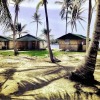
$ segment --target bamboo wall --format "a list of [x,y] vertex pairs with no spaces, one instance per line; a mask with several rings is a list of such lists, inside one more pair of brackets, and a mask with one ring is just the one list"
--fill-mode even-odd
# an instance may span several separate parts
[[86,49],[85,41],[79,40],[70,40],[66,42],[65,40],[58,40],[59,45],[59,49],[73,51],[78,51],[79,44],[82,42],[83,42],[83,51],[87,50]]
[[27,47],[27,46],[26,42],[16,42],[17,49],[22,50],[26,49]]
[[9,41],[9,46],[8,47],[9,49],[13,49],[14,48],[13,41]]
[[[41,42],[37,42],[37,48],[36,46],[36,42],[32,42],[32,49],[37,49],[35,48],[40,49],[45,49],[47,46],[47,42],[43,41],[39,41]],[[24,49],[22,50],[28,49],[28,42],[16,42],[17,49]],[[7,48],[8,47],[7,49],[13,49],[14,48],[13,41],[9,41],[8,44]],[[0,48],[1,50],[4,45],[5,47],[5,42],[0,42]]]
[[[45,49],[47,47],[47,43],[44,41],[41,41],[37,42],[37,48],[36,46],[36,42],[31,42],[32,44],[32,49]],[[17,48],[20,49],[28,49],[28,42],[17,42]]]
[[5,46],[4,42],[0,42],[0,48],[1,50],[3,46]]

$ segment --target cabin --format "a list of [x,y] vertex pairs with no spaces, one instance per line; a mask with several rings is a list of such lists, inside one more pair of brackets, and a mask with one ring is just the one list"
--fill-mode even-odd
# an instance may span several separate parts
[[47,45],[46,46],[46,41],[43,40],[37,37],[33,36],[29,34],[25,35],[21,37],[16,39],[16,45],[18,50],[28,50],[41,49],[45,49]]
[[12,39],[8,37],[0,36],[0,49],[6,49],[4,50],[9,49],[13,49],[13,43]]
[[62,36],[57,39],[58,40],[59,48],[59,49],[63,50],[72,51],[85,51],[86,49],[86,37],[82,35],[78,34],[75,34],[69,33],[67,34],[66,34]]

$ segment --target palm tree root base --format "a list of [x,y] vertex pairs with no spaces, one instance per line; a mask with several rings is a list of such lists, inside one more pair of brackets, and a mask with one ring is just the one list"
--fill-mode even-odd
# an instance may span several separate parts
[[53,60],[54,63],[59,62],[60,62],[62,61],[54,57]]
[[8,96],[3,95],[5,94],[0,94],[0,100],[10,100],[12,99]]
[[89,74],[91,75],[87,74],[84,76],[84,77],[78,73],[72,72],[71,73],[69,76],[69,79],[73,81],[79,82],[86,85],[92,85],[96,84],[97,81],[95,80],[93,75]]
[[13,53],[15,54],[14,55],[16,56],[20,53],[17,51]]

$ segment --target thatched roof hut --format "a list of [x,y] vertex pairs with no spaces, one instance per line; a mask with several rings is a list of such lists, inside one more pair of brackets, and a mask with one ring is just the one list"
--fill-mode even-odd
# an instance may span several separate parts
[[[33,36],[29,34],[26,35],[16,39],[17,43],[17,48],[20,50],[27,50],[40,49],[41,47],[40,42],[44,42],[45,41],[37,37]],[[42,47],[43,47],[43,46],[42,45]]]
[[9,48],[9,44],[7,43],[9,43],[9,39],[3,36],[0,36],[0,49],[8,49]]
[[78,34],[75,34],[70,33],[66,34],[58,38],[59,48],[63,50],[74,51],[85,51],[86,49],[86,37],[82,35]]

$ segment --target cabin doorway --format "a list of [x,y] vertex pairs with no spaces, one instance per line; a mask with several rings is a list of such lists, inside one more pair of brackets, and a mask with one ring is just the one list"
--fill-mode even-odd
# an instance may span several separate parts
[[28,42],[28,49],[31,50],[32,50],[32,42]]
[[83,51],[83,46],[81,42],[78,46],[78,51],[81,51],[79,52]]

